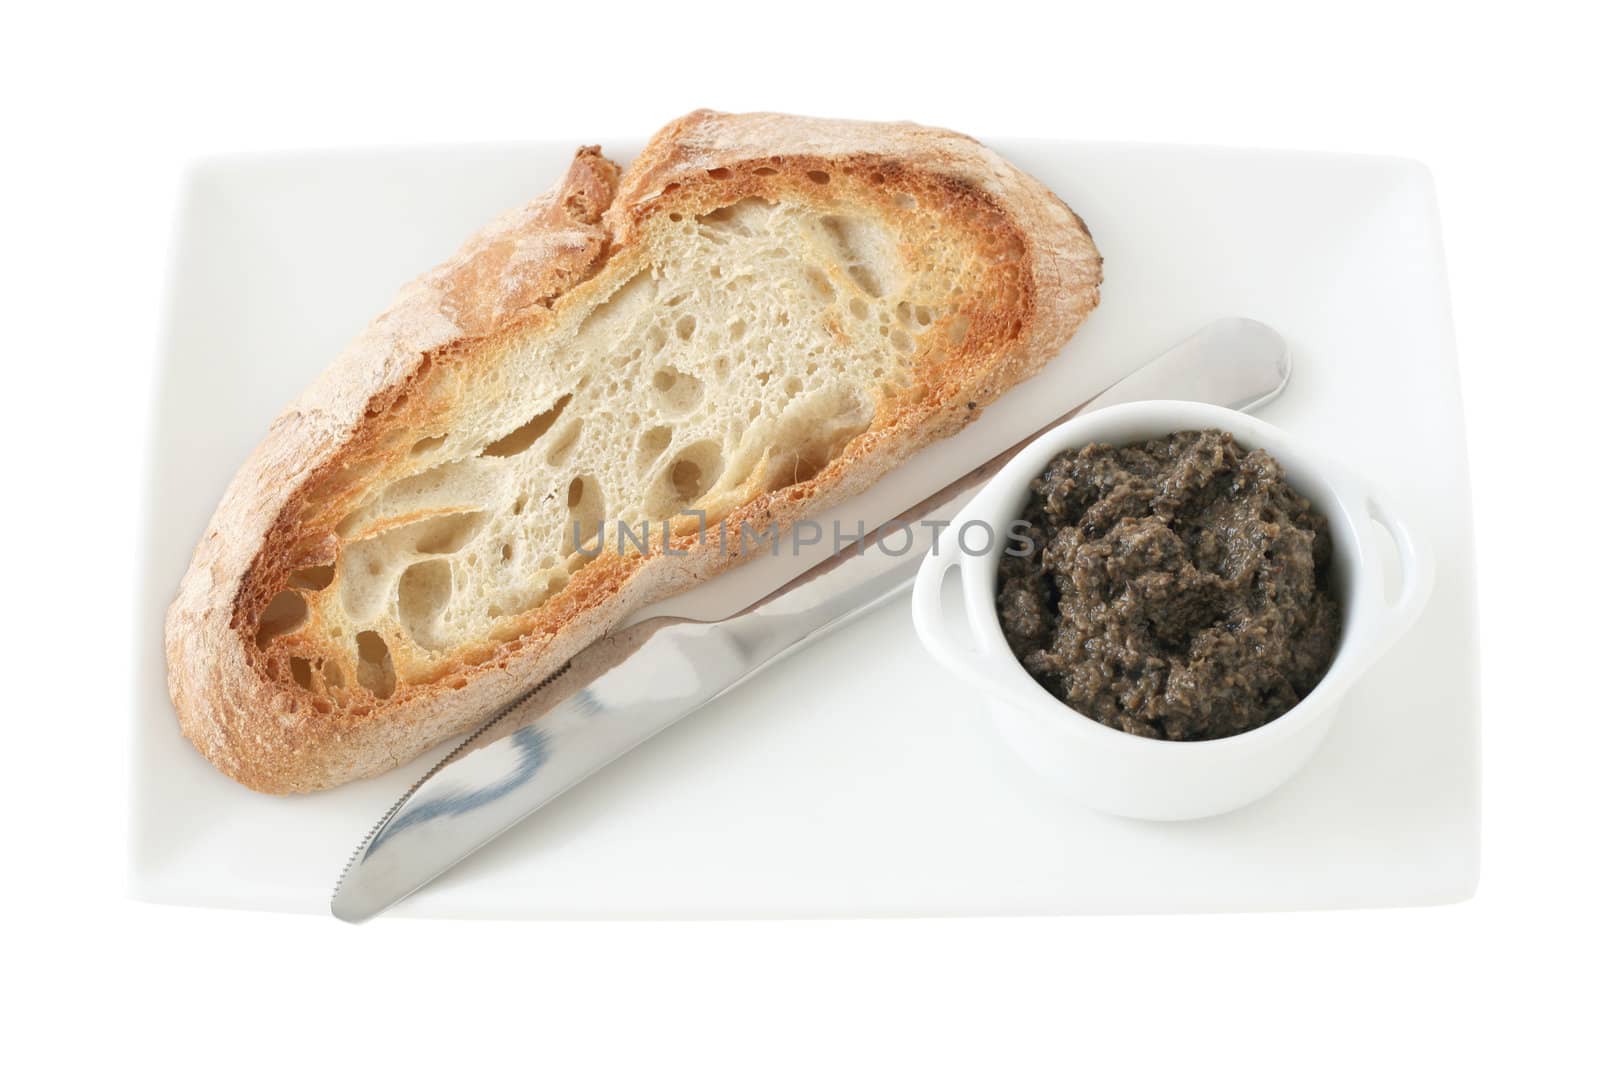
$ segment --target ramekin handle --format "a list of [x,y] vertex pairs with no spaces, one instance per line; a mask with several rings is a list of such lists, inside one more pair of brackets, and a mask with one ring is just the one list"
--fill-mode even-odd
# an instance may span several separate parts
[[1398,599],[1394,604],[1385,604],[1382,628],[1377,645],[1377,652],[1385,651],[1417,621],[1431,594],[1435,579],[1435,564],[1432,552],[1416,532],[1413,523],[1407,520],[1403,509],[1395,507],[1388,496],[1369,487],[1365,496],[1369,515],[1389,533],[1396,547],[1400,565],[1401,587]]
[[950,571],[962,567],[964,556],[954,543],[942,546],[949,550],[941,555],[938,545],[926,555],[917,573],[912,592],[912,611],[914,627],[924,646],[949,670],[976,686],[987,686],[991,680],[973,650],[968,647],[947,627],[943,593],[946,578]]

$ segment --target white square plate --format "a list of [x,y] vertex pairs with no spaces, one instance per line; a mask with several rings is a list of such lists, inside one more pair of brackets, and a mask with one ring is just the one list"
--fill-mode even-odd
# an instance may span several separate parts
[[[974,696],[922,652],[904,598],[779,665],[607,769],[399,907],[404,915],[504,917],[832,916],[1254,910],[1445,903],[1471,895],[1478,873],[1478,710],[1474,571],[1461,413],[1434,197],[1424,169],[1397,159],[1032,141],[995,146],[1053,188],[1086,219],[1107,261],[1102,305],[1056,362],[957,438],[928,449],[844,514],[887,516],[1220,315],[1249,315],[1278,327],[1296,354],[1296,380],[1262,416],[1323,446],[1411,501],[1439,557],[1439,584],[1420,625],[1353,690],[1325,745],[1305,772],[1267,800],[1229,816],[1190,824],[1141,824],[1062,805],[999,745]],[[555,181],[574,146],[547,144],[220,160],[196,169],[183,208],[151,458],[133,798],[133,893],[151,901],[321,912],[344,860],[379,814],[428,764],[307,798],[258,797],[215,772],[179,734],[165,688],[160,621],[194,545],[227,480],[275,415],[405,281],[450,253],[476,226]]]

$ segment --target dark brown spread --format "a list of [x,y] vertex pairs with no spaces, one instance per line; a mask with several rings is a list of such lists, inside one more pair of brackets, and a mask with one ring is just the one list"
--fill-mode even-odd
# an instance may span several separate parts
[[1287,483],[1279,463],[1262,450],[1245,451],[1224,431],[1184,432],[1124,447],[1095,444],[1061,453],[1033,483],[1025,514],[1032,551],[1002,557],[998,606],[1002,631],[1026,670],[1051,693],[1083,715],[1131,734],[1176,741],[1230,737],[1269,722],[1293,707],[1318,683],[1331,663],[1341,631],[1340,609],[1329,588],[1331,544],[1327,520]]

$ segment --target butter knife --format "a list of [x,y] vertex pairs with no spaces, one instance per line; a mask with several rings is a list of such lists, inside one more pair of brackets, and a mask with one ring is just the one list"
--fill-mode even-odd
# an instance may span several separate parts
[[1279,395],[1290,377],[1290,360],[1281,335],[1253,319],[1220,319],[1051,423],[754,603],[719,620],[656,616],[623,628],[593,644],[528,695],[491,718],[400,797],[361,843],[334,889],[330,910],[340,920],[363,922],[405,898],[556,797],[659,732],[786,655],[893,597],[907,587],[938,532],[1000,467],[1043,433],[1086,411],[1137,399],[1193,399],[1250,411]]

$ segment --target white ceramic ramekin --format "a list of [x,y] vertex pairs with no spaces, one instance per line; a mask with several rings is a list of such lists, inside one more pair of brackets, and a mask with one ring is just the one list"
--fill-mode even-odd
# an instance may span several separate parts
[[[1431,591],[1434,563],[1401,509],[1362,480],[1263,421],[1222,407],[1188,402],[1152,401],[1114,406],[1073,420],[1038,440],[1005,466],[959,514],[923,563],[913,593],[913,619],[922,642],[942,663],[984,691],[997,728],[1025,762],[1083,804],[1112,814],[1152,820],[1192,819],[1224,813],[1255,801],[1284,783],[1306,763],[1326,734],[1346,690],[1418,617]],[[1024,670],[1005,642],[996,611],[997,573],[1010,524],[1023,513],[1033,480],[1060,451],[1093,443],[1126,444],[1183,430],[1225,429],[1246,448],[1264,448],[1282,464],[1291,484],[1329,518],[1334,550],[1332,579],[1343,612],[1343,633],[1333,664],[1319,685],[1297,706],[1263,727],[1219,741],[1175,742],[1130,735],[1101,724],[1063,705]],[[942,602],[949,570],[959,569],[967,637],[951,631]],[[1391,600],[1386,593],[1380,533],[1371,520],[1386,528],[1398,549],[1401,573],[1398,594]],[[967,553],[956,543],[962,527],[977,521],[997,532],[984,552]],[[968,545],[983,546],[985,539],[976,529],[965,539]]]

